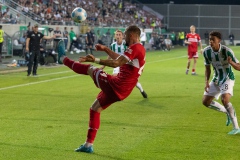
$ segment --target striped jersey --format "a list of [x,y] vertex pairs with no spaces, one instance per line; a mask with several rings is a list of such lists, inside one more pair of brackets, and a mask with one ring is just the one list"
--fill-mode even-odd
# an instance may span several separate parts
[[223,84],[227,79],[235,80],[234,73],[233,73],[231,65],[229,64],[227,59],[229,55],[231,57],[233,62],[238,63],[239,63],[238,59],[235,56],[233,51],[229,48],[225,46],[220,44],[220,47],[218,52],[214,52],[211,47],[211,46],[204,48],[203,52],[204,60],[204,64],[207,65],[212,65],[214,71],[214,75],[212,81],[219,85],[219,86]]
[[122,42],[122,44],[120,45],[117,44],[117,42],[115,42],[111,44],[111,48],[110,49],[116,53],[121,54],[119,55],[123,55],[123,53],[124,53],[126,49],[126,45]]

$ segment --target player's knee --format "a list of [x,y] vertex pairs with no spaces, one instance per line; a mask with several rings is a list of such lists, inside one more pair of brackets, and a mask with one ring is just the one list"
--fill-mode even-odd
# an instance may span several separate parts
[[207,107],[210,105],[211,101],[204,98],[203,97],[202,104]]
[[231,95],[229,94],[223,94],[221,98],[222,104],[225,106],[227,106],[229,102]]
[[228,105],[229,101],[228,99],[223,99],[221,100],[223,105],[226,106]]
[[92,110],[100,113],[103,109],[100,104],[98,100],[97,100],[92,104],[91,108]]

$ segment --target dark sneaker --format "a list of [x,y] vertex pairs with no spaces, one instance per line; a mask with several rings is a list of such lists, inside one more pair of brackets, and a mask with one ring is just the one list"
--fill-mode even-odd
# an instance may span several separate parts
[[81,152],[92,153],[93,151],[93,146],[87,147],[86,147],[83,145],[82,144],[79,148],[75,149],[75,152]]
[[145,91],[144,91],[142,92],[141,93],[144,98],[147,98],[147,95]]
[[28,77],[32,75],[31,74],[27,74]]
[[188,74],[189,70],[186,70],[186,76]]

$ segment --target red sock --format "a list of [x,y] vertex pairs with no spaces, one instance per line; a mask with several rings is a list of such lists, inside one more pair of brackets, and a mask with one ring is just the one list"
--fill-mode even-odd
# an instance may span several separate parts
[[90,65],[91,64],[82,64],[74,61],[66,57],[65,57],[63,61],[64,65],[65,65],[67,66],[75,72],[79,74],[83,74],[88,75],[88,74],[87,72]]
[[93,143],[100,125],[100,113],[95,111],[91,109],[90,110],[90,114],[89,127],[87,137],[87,141],[85,142],[92,143]]
[[195,69],[192,69],[192,72],[195,72]]

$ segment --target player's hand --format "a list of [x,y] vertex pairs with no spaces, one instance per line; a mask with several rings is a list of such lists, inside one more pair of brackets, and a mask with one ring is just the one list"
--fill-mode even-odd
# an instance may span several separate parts
[[82,62],[94,62],[95,61],[95,57],[93,55],[89,54],[87,56],[81,57],[80,57],[78,61],[81,63]]
[[29,52],[29,48],[27,46],[25,50],[27,52]]
[[210,89],[209,83],[207,83],[205,87],[205,90],[208,94],[209,87]]
[[201,55],[203,53],[203,49],[201,49],[200,51]]
[[95,45],[96,51],[104,51],[106,47],[106,46],[99,44],[97,44]]
[[103,64],[100,68],[99,66],[100,69],[104,69],[105,67]]

